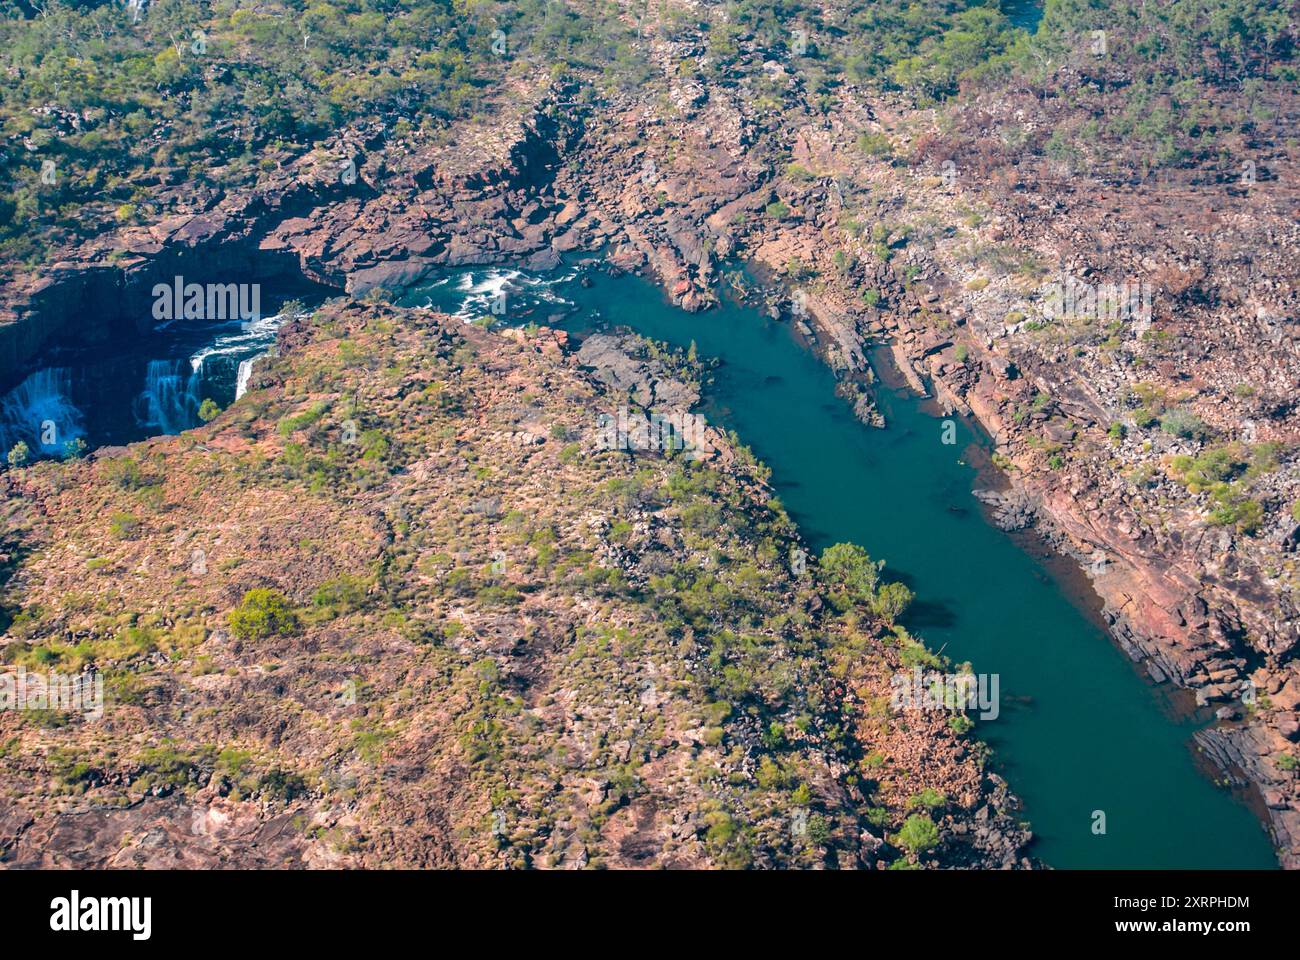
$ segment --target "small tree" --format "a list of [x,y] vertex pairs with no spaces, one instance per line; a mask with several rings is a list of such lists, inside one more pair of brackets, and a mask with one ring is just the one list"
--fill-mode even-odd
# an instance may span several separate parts
[[937,845],[939,840],[939,833],[937,827],[928,815],[921,814],[914,814],[908,817],[897,836],[898,843],[913,854],[917,855],[931,849]]
[[818,578],[828,592],[828,598],[837,609],[846,610],[856,604],[864,604],[872,601],[883,563],[872,561],[863,547],[849,543],[840,543],[823,550],[818,567]]
[[210,422],[221,412],[221,409],[212,398],[205,398],[200,405],[198,411],[199,418],[205,423]]
[[18,468],[26,465],[30,458],[30,450],[24,441],[18,441],[9,451],[7,457],[8,464],[12,468]]
[[133,539],[140,529],[140,520],[132,514],[124,512],[115,512],[110,519],[110,532],[115,538],[124,540]]
[[1202,441],[1208,438],[1209,430],[1201,419],[1193,412],[1180,408],[1176,408],[1166,412],[1160,419],[1161,429],[1165,432],[1180,438]]
[[255,588],[246,592],[240,604],[228,613],[228,624],[236,638],[245,641],[263,639],[278,635],[290,635],[297,631],[300,622],[284,596],[278,591],[265,588]]
[[873,611],[880,617],[892,625],[898,619],[914,599],[914,593],[903,584],[898,582],[891,582],[880,586],[871,604]]

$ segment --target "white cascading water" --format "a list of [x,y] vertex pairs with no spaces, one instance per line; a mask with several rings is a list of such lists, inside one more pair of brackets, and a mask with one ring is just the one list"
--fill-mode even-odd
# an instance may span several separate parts
[[195,426],[198,422],[199,394],[202,382],[202,362],[196,366],[183,360],[162,359],[149,361],[146,371],[144,388],[137,398],[134,413],[140,426],[153,428],[162,433],[174,434]]
[[[116,356],[105,358],[88,352],[71,367],[48,367],[35,371],[13,389],[0,395],[0,461],[21,440],[34,458],[68,456],[73,442],[79,438],[92,447],[142,436],[179,433],[200,425],[198,411],[204,399],[224,400],[233,385],[237,397],[247,390],[255,360],[274,344],[276,332],[285,317],[276,315],[218,327],[207,344],[187,356],[147,360],[140,389],[134,393],[132,381],[119,382],[113,397],[100,399],[108,376],[121,377],[121,371],[132,368],[131,360]],[[97,403],[95,420],[89,423],[72,397],[76,396],[84,403]],[[121,413],[134,422],[134,429],[117,423]],[[178,338],[158,344],[165,350]],[[86,391],[97,395],[95,399],[81,398]]]
[[[528,275],[517,270],[490,268],[477,274],[473,271],[466,271],[456,282],[455,290],[461,295],[460,304],[454,315],[467,322],[493,314],[493,304],[501,297],[519,293],[526,289],[533,298],[540,301],[562,304],[569,302],[550,288],[571,281],[576,276],[576,272],[554,277],[540,277]],[[444,280],[431,285],[430,289],[443,286],[448,282]]]
[[247,388],[251,375],[253,363],[256,357],[245,359],[240,361],[237,370],[235,397],[236,401],[244,394]]
[[231,356],[266,347],[274,342],[276,332],[285,318],[280,314],[241,323],[239,327],[240,332],[217,337],[213,342],[196,353],[191,358],[191,363],[200,368],[210,358]]
[[47,368],[34,372],[0,400],[0,454],[5,453],[20,441],[25,442],[33,455],[59,456],[64,453],[66,443],[85,434],[84,418],[81,412],[71,401],[71,374],[67,368]]
[[[210,346],[194,355],[192,362],[200,366],[209,358],[224,357],[247,352],[250,348],[254,349],[271,346],[274,342],[276,332],[286,318],[282,313],[242,324],[240,333],[219,338]],[[254,356],[240,359],[236,371],[235,400],[239,399],[247,389],[253,364],[266,351],[260,350]]]

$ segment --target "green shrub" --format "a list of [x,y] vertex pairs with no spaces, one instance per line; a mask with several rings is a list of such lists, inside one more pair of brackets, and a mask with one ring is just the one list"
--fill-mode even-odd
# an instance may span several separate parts
[[974,722],[964,715],[959,714],[949,719],[948,725],[953,732],[959,736],[963,735],[971,730],[974,726]]
[[266,588],[255,588],[246,592],[240,605],[230,611],[227,618],[232,632],[236,638],[245,641],[257,640],[279,635],[291,635],[299,629],[299,621],[284,595],[277,591]]
[[871,603],[871,609],[875,614],[891,624],[897,620],[911,603],[914,598],[913,592],[900,582],[890,582],[880,586]]
[[140,520],[131,514],[124,512],[116,512],[111,516],[109,528],[110,532],[115,538],[124,540],[133,538],[139,530]]
[[942,666],[942,662],[938,656],[927,648],[924,644],[912,639],[908,639],[901,645],[899,653],[900,659],[904,666],[909,668],[922,667],[938,668]]
[[294,415],[284,417],[278,424],[278,432],[283,437],[288,437],[293,433],[307,428],[318,422],[329,410],[330,404],[325,401],[317,401],[306,410]]
[[1185,439],[1203,440],[1209,436],[1209,429],[1199,417],[1190,411],[1180,408],[1175,408],[1164,413],[1160,418],[1161,429],[1167,433]]
[[818,579],[826,590],[831,603],[839,610],[846,610],[856,604],[866,604],[872,601],[883,563],[873,561],[862,547],[849,543],[840,543],[823,550],[818,567]]
[[1243,450],[1236,444],[1207,449],[1194,458],[1184,455],[1175,456],[1171,462],[1171,468],[1178,478],[1194,492],[1231,480],[1245,472],[1247,468]]
[[272,798],[286,803],[307,792],[308,787],[303,777],[296,773],[276,767],[272,769],[260,778],[257,787],[258,792],[268,798]]
[[314,606],[331,610],[337,615],[359,609],[365,605],[368,582],[363,578],[354,575],[344,574],[321,585],[313,595],[312,602]]
[[146,475],[137,461],[128,457],[123,457],[102,462],[101,470],[105,481],[118,489],[130,491],[150,485],[156,481]]
[[893,154],[893,146],[888,136],[882,133],[864,132],[857,138],[857,146],[862,152],[871,157],[878,158],[887,158]]
[[1134,412],[1134,419],[1135,423],[1139,428],[1148,429],[1160,422],[1160,417],[1153,411],[1146,407],[1141,407]]
[[939,841],[939,830],[929,816],[922,814],[914,814],[908,817],[897,836],[897,840],[900,845],[915,855],[922,853],[935,847]]
[[183,752],[168,743],[161,746],[146,748],[141,753],[139,759],[142,769],[136,781],[136,785],[148,790],[161,786],[179,788],[186,786],[190,781],[197,766],[196,758]]
[[826,818],[818,814],[815,814],[808,819],[807,826],[807,835],[810,842],[818,846],[823,846],[831,839],[832,833],[831,825]]
[[1263,507],[1261,503],[1242,494],[1236,490],[1236,485],[1217,485],[1212,494],[1216,502],[1209,515],[1209,522],[1216,526],[1235,526],[1240,532],[1253,535],[1257,532],[1263,521]]
[[926,788],[909,798],[907,804],[908,808],[923,807],[929,809],[934,809],[944,806],[948,800],[944,794],[932,788]]

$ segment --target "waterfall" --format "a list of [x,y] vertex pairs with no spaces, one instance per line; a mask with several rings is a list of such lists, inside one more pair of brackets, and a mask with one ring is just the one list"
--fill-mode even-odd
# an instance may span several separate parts
[[27,378],[10,390],[0,389],[0,469],[7,453],[21,440],[33,459],[68,456],[70,444],[80,439],[89,447],[130,442],[150,436],[174,434],[200,426],[199,409],[205,398],[223,406],[248,391],[256,358],[273,350],[278,327],[286,317],[279,314],[246,322],[175,324],[149,340],[92,345],[64,343],[40,369],[26,368]]
[[0,400],[0,456],[20,441],[26,443],[33,456],[63,456],[66,443],[85,435],[84,416],[71,400],[71,372],[65,368],[46,368],[34,372]]
[[[247,389],[254,362],[274,343],[276,332],[286,318],[282,313],[242,324],[240,333],[220,337],[194,355],[190,360],[198,367],[211,361],[215,369],[208,373],[207,380],[228,383],[230,366],[235,365],[234,399],[238,400]],[[251,356],[245,356],[235,364],[235,359],[251,351],[258,351]]]
[[146,371],[144,388],[135,401],[135,416],[139,426],[153,428],[162,433],[174,434],[197,425],[203,374],[202,362],[191,364],[184,360],[162,359],[149,361]]
[[253,363],[256,357],[240,360],[237,370],[235,398],[237,400],[244,394],[247,388],[251,375]]

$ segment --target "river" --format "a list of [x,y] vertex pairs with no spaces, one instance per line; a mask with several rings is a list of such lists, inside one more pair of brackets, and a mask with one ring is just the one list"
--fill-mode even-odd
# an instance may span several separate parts
[[[980,722],[975,730],[995,751],[995,767],[1023,800],[1036,838],[1033,853],[1058,868],[1276,868],[1268,837],[1246,805],[1198,771],[1190,736],[1207,719],[1182,716],[1138,672],[1083,605],[1089,602],[1076,583],[1065,584],[1053,568],[989,523],[972,491],[987,442],[967,424],[956,421],[956,444],[943,444],[943,420],[912,394],[881,388],[878,401],[889,425],[883,431],[860,424],[835,392],[831,371],[800,342],[791,326],[733,302],[697,315],[668,305],[658,288],[635,276],[610,277],[592,267],[582,271],[569,266],[546,277],[499,270],[464,270],[441,276],[405,296],[406,305],[430,305],[470,318],[490,318],[492,302],[504,291],[505,319],[515,323],[537,321],[582,334],[604,324],[623,325],[645,335],[722,361],[705,390],[703,411],[711,421],[734,430],[772,469],[772,485],[814,549],[852,540],[887,562],[886,575],[905,581],[918,597],[906,621],[932,648],[1000,679],[1001,709],[998,719]],[[1094,832],[1098,811],[1105,814],[1105,834]],[[578,280],[583,271],[594,283],[587,289]]]

